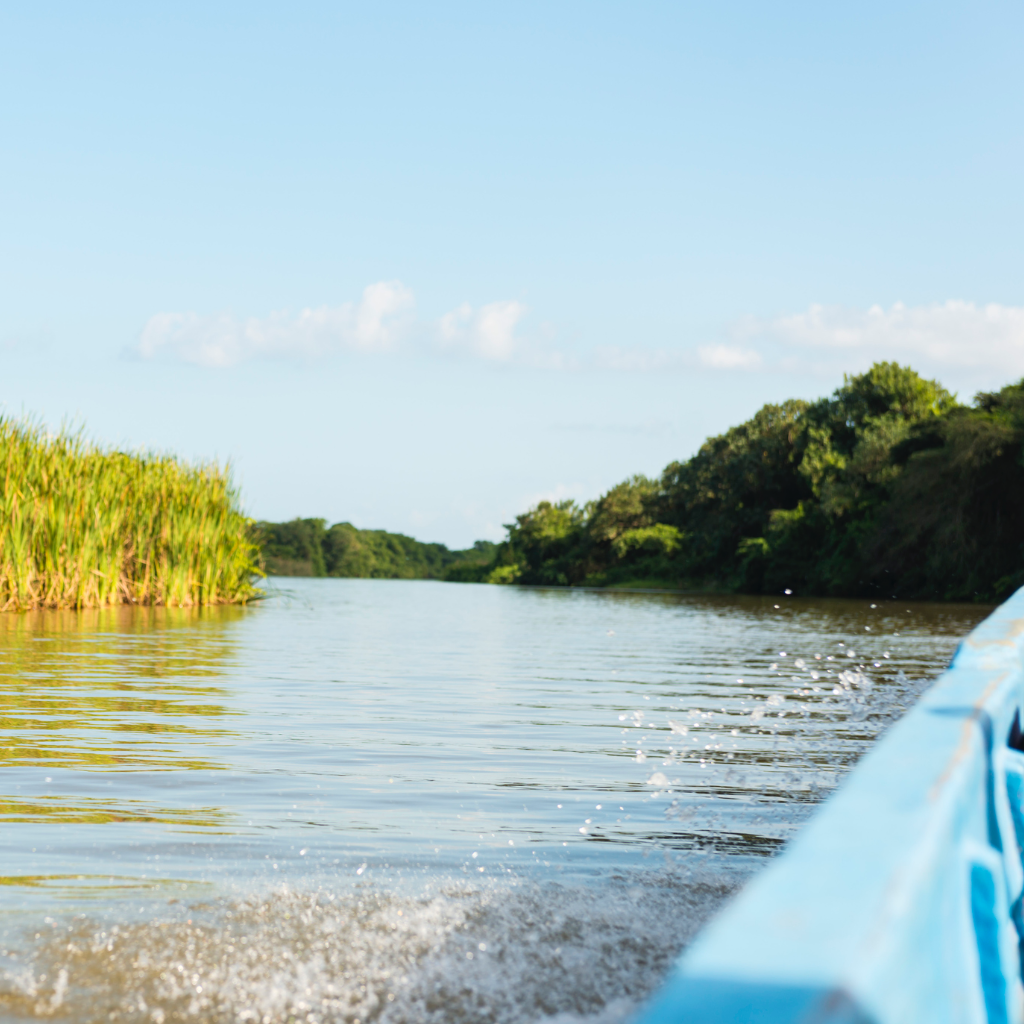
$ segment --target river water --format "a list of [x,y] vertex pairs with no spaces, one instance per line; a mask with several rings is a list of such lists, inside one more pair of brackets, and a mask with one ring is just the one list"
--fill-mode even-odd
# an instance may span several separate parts
[[466,1022],[611,1024],[628,1018],[707,917],[781,846],[876,737],[947,664],[958,640],[987,613],[987,608],[855,601],[624,594],[400,581],[276,579],[257,606],[190,612],[158,608],[0,616],[0,1020],[303,1022]]

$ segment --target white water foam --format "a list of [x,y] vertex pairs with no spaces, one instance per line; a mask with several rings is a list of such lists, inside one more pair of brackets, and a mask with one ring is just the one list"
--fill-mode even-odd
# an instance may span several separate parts
[[0,976],[0,1009],[7,1019],[150,1022],[200,1021],[265,1024],[300,1020],[310,1024],[492,1024],[616,1024],[630,1015],[662,979],[673,958],[737,883],[724,877],[664,869],[617,877],[592,886],[506,881],[484,889],[452,885],[413,898],[386,892],[370,884],[345,892],[276,890],[264,897],[167,909],[165,915],[130,924],[109,924],[80,915],[50,924],[16,956],[6,950],[7,966]]

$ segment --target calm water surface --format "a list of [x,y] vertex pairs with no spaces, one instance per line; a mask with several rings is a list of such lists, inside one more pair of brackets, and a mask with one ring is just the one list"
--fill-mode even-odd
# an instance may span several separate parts
[[959,638],[987,613],[985,608],[767,598],[719,598],[574,592],[399,581],[271,580],[268,599],[253,608],[194,612],[148,609],[0,617],[0,1019],[278,1022],[613,1022],[628,1018],[702,922],[789,837],[873,740],[947,663]]

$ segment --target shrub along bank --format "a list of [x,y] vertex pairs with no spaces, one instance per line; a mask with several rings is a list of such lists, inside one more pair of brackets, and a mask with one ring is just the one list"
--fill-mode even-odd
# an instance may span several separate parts
[[999,601],[1024,583],[1024,381],[976,397],[970,407],[961,404],[939,384],[894,363],[878,363],[865,373],[848,377],[832,395],[813,402],[794,400],[762,408],[751,420],[707,440],[690,460],[670,464],[658,480],[635,475],[588,504],[542,502],[516,518],[489,564],[450,568],[448,578],[505,584],[658,586],[763,593],[791,590],[805,594]]
[[92,446],[78,434],[49,435],[37,426],[0,418],[0,609],[77,608],[124,603],[186,606],[245,601],[257,595],[258,549],[251,536],[251,522],[242,513],[227,471],[216,464],[191,465],[169,456],[129,454]]

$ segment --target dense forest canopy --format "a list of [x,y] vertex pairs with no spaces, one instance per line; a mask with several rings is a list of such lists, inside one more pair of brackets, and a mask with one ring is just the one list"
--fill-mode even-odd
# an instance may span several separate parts
[[444,578],[450,569],[462,565],[477,567],[493,560],[497,545],[488,541],[479,541],[471,548],[464,551],[452,551],[442,544],[421,542],[407,536],[379,530],[360,530],[348,523],[338,523],[328,528],[324,519],[312,518],[279,523],[259,522],[256,526],[257,539],[261,546],[267,571],[275,575],[326,576],[371,578],[430,579]]
[[506,541],[459,552],[381,531],[359,531],[344,523],[326,530],[322,519],[263,525],[267,558],[288,558],[310,565],[315,574],[435,577],[463,581],[557,585],[669,587],[757,593],[790,590],[806,594],[996,601],[1024,583],[1024,381],[976,397],[970,407],[959,403],[943,386],[895,363],[877,363],[863,374],[848,376],[832,395],[813,402],[795,400],[763,407],[748,421],[706,441],[690,460],[671,463],[657,480],[635,475],[588,504],[541,502],[508,525]]

